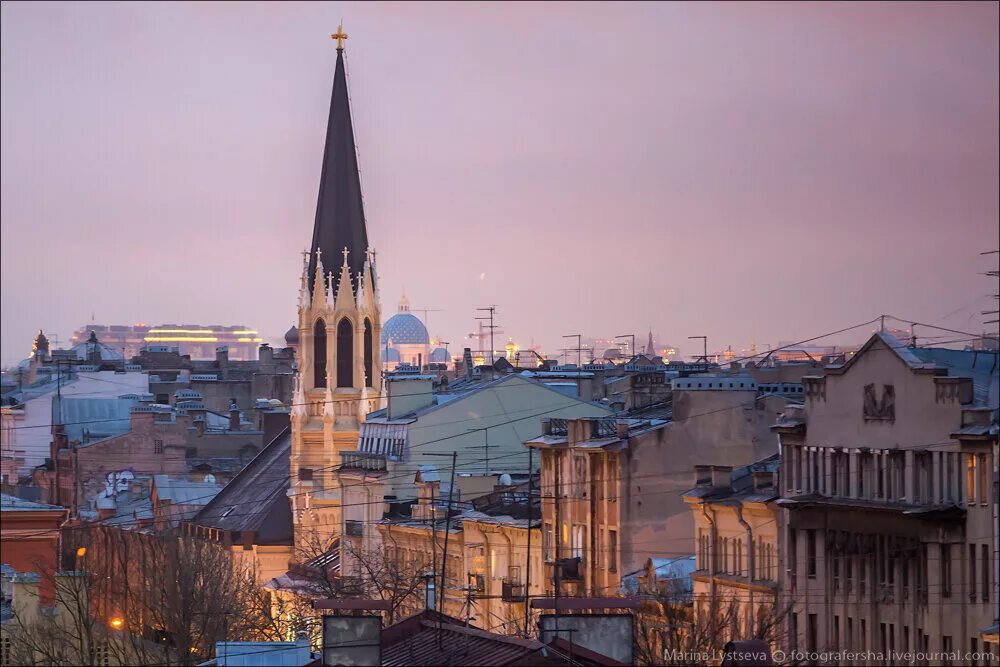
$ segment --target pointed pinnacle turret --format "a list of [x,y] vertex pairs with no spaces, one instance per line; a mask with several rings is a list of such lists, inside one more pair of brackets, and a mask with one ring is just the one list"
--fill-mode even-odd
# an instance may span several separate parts
[[327,273],[326,292],[325,294],[326,304],[331,309],[335,307],[335,287],[336,283],[334,273],[331,271]]
[[348,263],[348,258],[349,250],[345,247],[343,251],[344,258],[337,287],[336,298],[336,307],[343,309],[351,308],[355,306],[354,295],[354,289],[352,284],[350,267]]
[[318,290],[321,300],[325,291],[324,280],[324,269],[322,259],[322,249],[317,249],[311,259],[314,258],[314,264],[310,264],[315,267],[312,289],[312,292],[315,296]]
[[309,306],[311,301],[310,296],[311,293],[309,275],[309,254],[308,250],[303,250],[303,260],[302,273],[300,279],[300,288],[298,305],[301,309]]
[[[322,250],[330,256],[346,247],[351,251],[350,270],[353,275],[362,270],[368,243],[360,180],[343,54],[343,40],[347,38],[341,27],[332,37],[339,41],[325,144],[311,251]],[[315,266],[314,262],[310,264],[311,271]]]

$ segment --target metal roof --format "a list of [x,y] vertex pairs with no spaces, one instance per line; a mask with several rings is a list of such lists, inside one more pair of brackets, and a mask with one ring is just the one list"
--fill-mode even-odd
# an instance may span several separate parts
[[255,531],[257,544],[290,544],[292,539],[292,516],[286,492],[290,484],[291,429],[287,427],[273,440],[190,521],[194,524],[229,531]]
[[52,505],[24,500],[19,497],[3,493],[5,494],[0,494],[0,510],[5,511],[67,511],[63,506]]
[[543,647],[539,641],[499,635],[465,625],[456,619],[428,610],[383,630],[382,666],[409,666],[460,665],[472,667],[504,665],[537,651]]

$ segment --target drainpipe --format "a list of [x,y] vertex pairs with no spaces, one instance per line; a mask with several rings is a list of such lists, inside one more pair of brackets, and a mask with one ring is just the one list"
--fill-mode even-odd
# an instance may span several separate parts
[[716,557],[717,529],[716,523],[714,519],[714,512],[709,513],[708,504],[703,502],[701,506],[703,514],[710,527],[710,537],[708,553],[709,588],[709,608],[711,628],[711,636],[715,638],[717,631],[716,625],[715,604],[715,577],[716,569],[715,565]]
[[748,589],[748,626],[751,636],[754,634],[753,626],[754,610],[754,602],[753,581],[755,558],[752,529],[750,525],[744,518],[741,504],[735,507],[738,521],[745,529],[747,537],[747,555],[748,581],[750,585]]

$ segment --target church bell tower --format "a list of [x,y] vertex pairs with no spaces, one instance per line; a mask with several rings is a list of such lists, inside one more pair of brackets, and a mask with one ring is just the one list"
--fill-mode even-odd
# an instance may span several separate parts
[[332,37],[337,41],[337,54],[312,241],[309,251],[304,251],[298,303],[299,363],[291,420],[292,439],[290,499],[297,547],[326,547],[340,532],[341,494],[336,472],[342,452],[356,449],[360,425],[368,413],[380,407],[382,392],[382,362],[380,353],[381,319],[374,251],[369,248],[346,77],[343,43],[347,36],[340,27]]

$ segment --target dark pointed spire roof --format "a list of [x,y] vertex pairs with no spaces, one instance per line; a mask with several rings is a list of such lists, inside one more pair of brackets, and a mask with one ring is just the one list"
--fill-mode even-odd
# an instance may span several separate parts
[[322,250],[324,268],[337,275],[343,262],[342,252],[345,247],[350,251],[348,262],[352,278],[363,271],[368,244],[359,173],[348,94],[343,49],[338,48],[320,182],[315,222],[309,262],[309,278],[311,287],[316,265],[316,249]]

